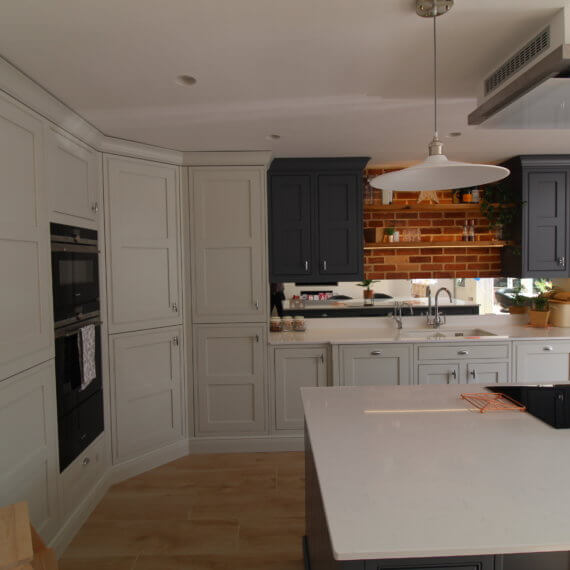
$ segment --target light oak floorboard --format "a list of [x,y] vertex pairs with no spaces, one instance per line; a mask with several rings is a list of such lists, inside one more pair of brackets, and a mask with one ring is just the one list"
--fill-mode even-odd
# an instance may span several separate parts
[[68,548],[60,562],[60,570],[264,570],[272,568],[279,570],[303,570],[301,539],[304,533],[304,454],[300,452],[190,455],[113,486],[104,497]]

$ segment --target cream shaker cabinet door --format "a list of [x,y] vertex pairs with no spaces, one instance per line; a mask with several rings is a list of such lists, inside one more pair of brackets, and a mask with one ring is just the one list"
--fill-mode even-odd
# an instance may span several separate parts
[[43,164],[43,127],[41,122],[20,107],[0,96],[0,262],[1,272],[0,319],[0,380],[48,359],[53,356],[53,328],[50,272],[50,244]]
[[101,178],[101,154],[67,134],[48,126],[46,144],[46,172],[51,205],[51,221],[96,229],[100,206],[99,190]]
[[341,372],[342,376],[340,380],[341,385],[357,386],[375,386],[406,385],[411,383],[412,359],[412,346],[408,344],[373,344],[369,345],[349,345],[340,347]]
[[275,426],[277,430],[302,430],[304,423],[304,413],[300,388],[305,387],[312,387],[327,386],[327,369],[328,355],[325,347],[295,348],[275,348],[274,355],[275,403]]
[[190,169],[191,199],[190,209],[191,217],[193,271],[192,276],[193,312],[194,322],[265,322],[267,318],[267,296],[268,292],[266,222],[265,169],[256,167],[198,167]]
[[456,384],[460,383],[461,375],[461,363],[457,362],[448,362],[450,363],[427,364],[420,364],[418,367],[418,383],[422,385],[425,384]]
[[106,170],[105,203],[107,238],[107,273],[109,297],[109,332],[114,333],[181,323],[181,308],[180,304],[181,278],[179,249],[179,195],[177,167],[146,162],[141,160],[106,157],[105,162]]
[[198,435],[255,435],[266,431],[265,347],[265,325],[226,324],[228,325],[194,325],[194,352],[196,408],[196,431]]
[[467,363],[466,374],[466,382],[469,384],[482,384],[505,383],[509,382],[509,363],[503,362],[480,362],[475,361]]
[[183,437],[182,422],[184,401],[182,397],[181,368],[181,327],[168,327],[160,329],[115,335],[111,336],[111,368],[113,427],[113,458],[116,463],[162,447]]
[[514,343],[515,375],[514,382],[527,383],[552,383],[570,381],[570,342],[561,340],[552,340],[546,339],[542,341],[520,341]]
[[58,466],[55,379],[53,360],[50,360],[0,383],[0,458],[0,504],[5,505],[20,501],[27,501],[29,505],[31,522],[45,540],[51,540],[58,528],[59,520],[57,490]]

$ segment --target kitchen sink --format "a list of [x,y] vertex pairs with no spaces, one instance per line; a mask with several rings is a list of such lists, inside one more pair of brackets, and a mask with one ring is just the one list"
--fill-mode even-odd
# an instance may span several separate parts
[[508,338],[485,330],[477,328],[457,329],[447,329],[443,328],[437,329],[428,329],[400,330],[400,337],[403,339],[433,340],[470,340],[486,338],[495,339]]

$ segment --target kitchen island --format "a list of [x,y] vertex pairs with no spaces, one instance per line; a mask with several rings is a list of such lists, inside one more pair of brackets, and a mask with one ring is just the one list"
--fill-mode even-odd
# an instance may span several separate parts
[[467,387],[434,385],[429,386],[304,388],[302,394],[306,423],[307,561],[311,570],[449,569],[474,570],[567,570],[570,546],[570,484],[570,430],[556,430],[524,412],[479,413],[459,396]]

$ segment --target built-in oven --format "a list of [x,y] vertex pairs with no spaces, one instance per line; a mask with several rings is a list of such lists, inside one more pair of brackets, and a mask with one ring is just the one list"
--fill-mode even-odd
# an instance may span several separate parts
[[55,323],[72,322],[79,316],[91,314],[99,310],[99,281],[97,231],[52,223],[51,228],[52,272],[53,283],[54,317]]

